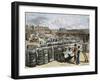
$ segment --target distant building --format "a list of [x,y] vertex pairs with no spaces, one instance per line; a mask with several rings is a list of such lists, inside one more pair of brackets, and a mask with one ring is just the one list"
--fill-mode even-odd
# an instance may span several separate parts
[[36,32],[34,30],[34,26],[32,24],[31,26],[27,25],[25,27],[25,36],[26,40],[29,40],[30,35],[34,33],[35,35]]
[[51,34],[51,29],[50,31],[49,27],[39,26],[40,25],[36,26],[35,25],[34,31],[35,31],[42,34]]
[[49,27],[40,26],[38,25],[39,26],[30,25],[32,26],[26,25],[25,30],[25,34],[26,40],[29,40],[30,35],[32,34],[36,35],[40,35],[44,36],[46,34],[51,34],[51,29],[50,31]]
[[65,36],[66,37],[74,36],[72,37],[78,38],[82,40],[84,41],[82,42],[88,42],[89,40],[89,29],[75,29],[69,30],[63,29],[59,29],[56,33],[57,36],[61,37]]

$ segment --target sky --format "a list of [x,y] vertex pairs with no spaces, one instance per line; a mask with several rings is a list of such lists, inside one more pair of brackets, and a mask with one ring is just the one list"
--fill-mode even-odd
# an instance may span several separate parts
[[57,29],[61,28],[70,29],[89,29],[89,15],[85,15],[73,14],[66,14],[52,13],[38,13],[34,12],[36,13],[32,12],[26,12],[25,14],[26,20],[26,24],[29,25],[40,25],[49,27],[51,29]]

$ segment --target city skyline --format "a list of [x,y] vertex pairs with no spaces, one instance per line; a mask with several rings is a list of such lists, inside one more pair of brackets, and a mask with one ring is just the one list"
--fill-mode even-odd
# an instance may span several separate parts
[[37,25],[46,26],[50,28],[51,29],[57,29],[61,28],[70,29],[89,29],[89,15],[85,15],[73,14],[62,14],[48,13],[35,13],[33,12],[29,13],[31,12],[27,12],[25,13],[26,21],[26,25]]

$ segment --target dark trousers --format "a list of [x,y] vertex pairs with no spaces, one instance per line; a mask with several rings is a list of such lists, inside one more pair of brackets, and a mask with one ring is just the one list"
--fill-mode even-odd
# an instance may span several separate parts
[[78,53],[76,59],[76,64],[79,64],[80,62],[80,58],[79,60],[80,54],[81,53]]

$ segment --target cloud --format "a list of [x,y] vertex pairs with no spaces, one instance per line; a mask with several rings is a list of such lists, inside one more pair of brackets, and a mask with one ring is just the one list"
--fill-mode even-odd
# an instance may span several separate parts
[[35,17],[27,18],[26,20],[26,24],[33,24],[38,25],[44,23],[45,23],[45,21],[49,20],[45,17],[39,16]]
[[57,14],[43,13],[27,13],[26,16],[26,24],[33,24],[38,25],[39,24],[44,25],[44,24],[52,29],[58,29],[62,27],[68,29],[76,29],[74,28],[79,29],[88,29],[89,27],[89,15],[82,15],[68,14]]

